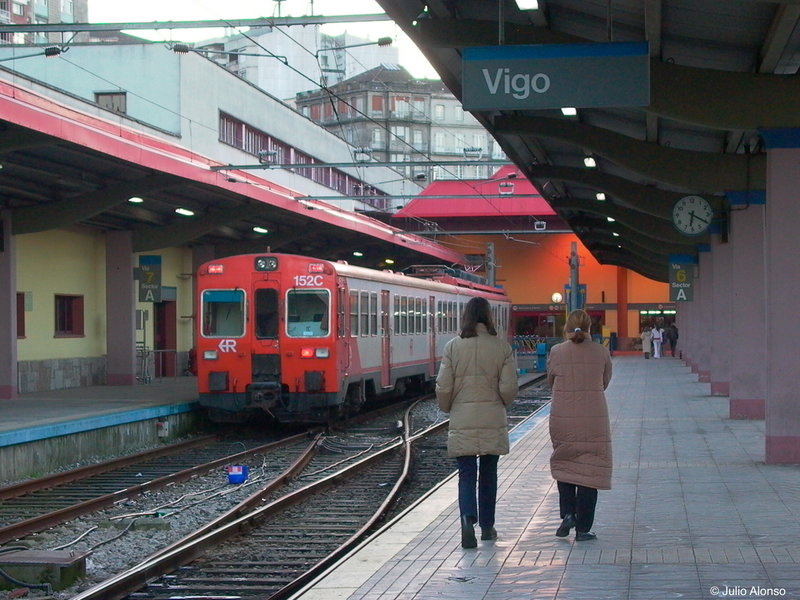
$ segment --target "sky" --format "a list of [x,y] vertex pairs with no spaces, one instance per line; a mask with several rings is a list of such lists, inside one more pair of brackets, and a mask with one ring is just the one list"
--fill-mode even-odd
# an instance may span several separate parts
[[[237,19],[280,16],[378,14],[384,11],[372,0],[284,0],[280,2],[273,0],[162,0],[138,0],[134,2],[125,2],[118,0],[88,0],[89,20],[95,23]],[[356,24],[333,24],[323,26],[323,32],[330,34],[338,34],[346,30],[352,34],[371,40],[387,36],[392,37],[399,50],[401,64],[414,76],[420,78],[439,78],[437,74],[416,47],[393,21]],[[154,40],[193,42],[223,35],[223,30],[204,30],[180,29],[179,30],[154,32],[150,36],[140,31],[131,33]]]

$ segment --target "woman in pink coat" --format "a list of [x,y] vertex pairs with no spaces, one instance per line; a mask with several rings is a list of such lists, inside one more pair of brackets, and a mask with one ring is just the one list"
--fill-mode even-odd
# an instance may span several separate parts
[[552,389],[552,398],[549,426],[553,449],[550,462],[552,476],[558,483],[561,522],[555,536],[567,537],[571,528],[576,528],[576,541],[596,540],[596,535],[590,531],[594,518],[598,489],[611,489],[612,457],[609,417],[604,392],[612,377],[612,364],[607,348],[591,341],[590,333],[591,319],[584,310],[575,310],[568,316],[565,327],[565,341],[554,346],[549,353],[547,368],[548,381]]

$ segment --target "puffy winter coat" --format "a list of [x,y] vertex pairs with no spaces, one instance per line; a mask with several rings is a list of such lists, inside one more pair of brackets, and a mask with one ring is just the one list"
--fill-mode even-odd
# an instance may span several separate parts
[[553,449],[550,462],[552,477],[558,481],[599,489],[611,489],[612,453],[609,418],[604,392],[612,377],[612,366],[609,352],[604,346],[587,340],[579,344],[568,341],[555,345],[550,351],[547,367],[548,381],[552,388],[552,397],[549,426]]
[[505,341],[488,333],[484,324],[480,323],[476,326],[477,336],[470,338],[455,337],[446,344],[436,382],[436,394],[440,409],[450,414],[448,441],[448,455],[452,457],[490,454],[501,455],[509,452],[506,409],[515,399],[518,389],[516,366],[510,345]]

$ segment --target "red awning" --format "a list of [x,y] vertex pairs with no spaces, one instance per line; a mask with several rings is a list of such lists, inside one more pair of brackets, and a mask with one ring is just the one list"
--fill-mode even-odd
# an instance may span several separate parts
[[[438,180],[427,186],[423,192],[395,214],[392,218],[407,218],[411,217],[433,219],[440,218],[522,216],[532,216],[541,217],[557,214],[529,181],[521,175],[515,166],[507,166],[502,168],[489,179],[483,180]],[[514,179],[507,176],[513,173],[518,174]],[[495,196],[504,192],[509,193],[500,197]],[[483,195],[495,197],[479,197]]]

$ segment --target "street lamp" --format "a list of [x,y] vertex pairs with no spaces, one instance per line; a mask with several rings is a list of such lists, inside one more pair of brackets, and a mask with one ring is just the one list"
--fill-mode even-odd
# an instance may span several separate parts
[[377,45],[381,47],[389,46],[393,43],[393,39],[390,37],[383,37],[375,41],[368,42],[349,45],[337,46],[330,46],[332,47],[318,49],[315,53],[315,58],[319,58],[319,53],[327,51],[334,51],[347,49],[372,45]]
[[[560,305],[563,300],[563,295],[559,292],[554,292],[551,296],[552,303]],[[556,332],[556,324],[557,318],[553,316],[553,337],[557,337]]]

